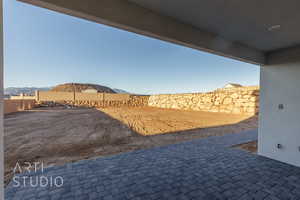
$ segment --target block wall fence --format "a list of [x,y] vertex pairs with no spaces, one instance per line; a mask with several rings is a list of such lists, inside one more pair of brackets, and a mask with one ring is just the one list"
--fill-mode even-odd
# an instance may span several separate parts
[[79,106],[102,107],[111,107],[130,106],[134,107],[143,106],[147,106],[148,102],[149,96],[136,95],[122,94],[100,93],[92,93],[70,92],[64,92],[44,91],[36,91],[36,101],[39,103],[51,102],[64,103]]
[[6,114],[21,111],[28,110],[34,108],[36,105],[36,101],[34,100],[17,100],[5,99],[4,102],[4,114]]

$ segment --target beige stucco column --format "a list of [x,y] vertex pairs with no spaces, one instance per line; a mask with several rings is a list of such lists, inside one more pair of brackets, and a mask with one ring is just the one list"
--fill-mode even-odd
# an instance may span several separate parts
[[267,157],[291,164],[295,165],[300,167],[300,125],[299,120],[300,114],[300,56],[300,47],[294,47],[296,48],[285,49],[274,52],[268,55],[268,64],[261,67],[260,93],[260,117],[258,147],[259,154]]
[[3,79],[3,2],[4,1],[0,0],[0,22],[1,20],[0,27],[0,182],[1,180],[0,187],[0,199],[3,200],[4,200],[4,148],[3,137],[4,133],[3,122]]

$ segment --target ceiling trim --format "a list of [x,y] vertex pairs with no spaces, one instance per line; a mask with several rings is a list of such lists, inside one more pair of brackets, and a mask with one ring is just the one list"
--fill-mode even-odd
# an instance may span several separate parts
[[266,55],[266,65],[276,65],[285,63],[299,62],[300,49],[300,45],[299,45],[291,47],[282,49],[281,49],[274,51],[267,52],[265,55]]

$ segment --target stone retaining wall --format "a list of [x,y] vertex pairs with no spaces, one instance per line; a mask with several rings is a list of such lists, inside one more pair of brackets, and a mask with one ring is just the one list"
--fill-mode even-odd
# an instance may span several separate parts
[[216,112],[220,112],[242,114],[251,114],[249,115],[257,114],[259,109],[259,88],[255,86],[251,87],[232,88],[224,89],[219,89],[212,92],[204,93],[175,94],[157,95],[151,95],[149,99],[148,105],[154,107],[174,109],[189,110],[201,111]]

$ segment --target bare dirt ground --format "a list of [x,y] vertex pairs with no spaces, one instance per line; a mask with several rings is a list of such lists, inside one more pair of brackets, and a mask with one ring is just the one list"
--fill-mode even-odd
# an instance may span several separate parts
[[258,149],[257,145],[258,145],[257,141],[252,141],[254,142],[251,142],[235,146],[233,147],[235,148],[239,148],[255,154],[257,153],[257,147]]
[[222,135],[229,133],[237,133],[241,131],[257,128],[257,117],[253,117],[238,115],[189,111],[168,110],[153,108],[112,108],[99,110],[84,108],[75,108],[67,109],[63,107],[57,107],[53,108],[40,108],[29,111],[15,113],[6,115],[4,120],[5,168],[5,183],[8,183],[13,174],[13,169],[18,161],[21,166],[23,162],[43,162],[45,167],[64,164],[68,162],[74,162],[79,160],[131,151],[176,143],[209,136]]
[[[186,111],[170,109],[164,109],[149,107],[145,107],[143,108],[105,108],[101,110],[110,116],[122,122],[138,133],[142,135],[155,135],[165,133],[169,133],[181,131],[185,130],[189,130],[201,128],[207,128],[219,126],[222,126],[239,123],[240,122],[249,119],[249,115],[242,115],[222,113],[218,113],[195,111]],[[239,126],[235,126],[233,131],[231,127],[227,127],[227,132],[237,131],[239,132],[246,129],[253,128],[253,125],[257,126],[257,119],[249,120],[246,124],[246,122]],[[226,128],[223,126],[222,130]]]

